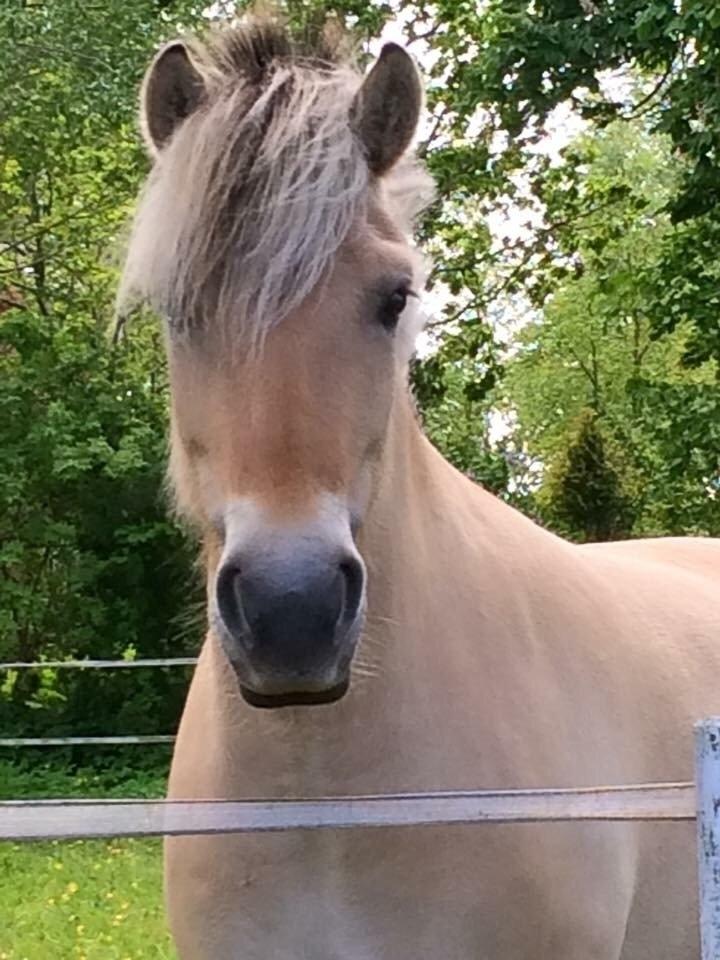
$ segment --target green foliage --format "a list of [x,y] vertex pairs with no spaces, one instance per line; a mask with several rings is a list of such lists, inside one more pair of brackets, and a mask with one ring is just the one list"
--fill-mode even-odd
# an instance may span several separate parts
[[83,764],[74,764],[65,756],[59,756],[54,750],[50,758],[46,753],[33,761],[26,753],[23,759],[0,759],[0,800],[21,799],[118,798],[154,798],[164,796],[169,764],[170,750],[164,747],[144,748],[141,758],[135,755],[131,763],[123,763],[115,752],[105,757],[92,753],[92,766],[87,765],[87,753]]
[[630,385],[632,401],[642,422],[647,425],[651,446],[647,456],[647,465],[642,474],[644,509],[644,522],[638,531],[649,534],[702,535],[720,536],[720,391],[716,371],[713,379],[683,378],[681,382],[653,382],[641,379]]
[[577,536],[579,531],[584,540],[595,542],[626,538],[630,530],[631,521],[627,499],[621,492],[618,474],[608,460],[597,413],[586,408],[572,426],[568,445],[549,471],[542,490],[541,503],[546,505],[546,516],[553,526],[570,537]]
[[[479,103],[491,110],[501,128],[510,134],[508,152],[544,122],[555,105],[570,100],[585,118],[602,124],[628,114],[647,116],[659,131],[667,133],[688,160],[682,189],[671,205],[680,220],[713,209],[720,199],[720,95],[716,81],[720,68],[720,13],[714,0],[696,0],[681,6],[658,0],[619,0],[611,5],[591,0],[543,0],[529,5],[519,0],[494,0],[468,10],[464,17],[452,16],[449,3],[440,7],[452,22],[445,45],[454,70],[449,83],[467,92],[464,100],[472,107]],[[614,98],[601,83],[603,71],[626,69],[631,65],[651,80],[648,90],[643,90],[631,104]],[[457,55],[471,43],[474,57],[464,61]]]
[[[658,335],[651,305],[669,240],[679,228],[672,225],[666,206],[680,180],[666,140],[645,132],[640,125],[615,123],[577,139],[545,185],[546,206],[558,224],[555,262],[538,272],[538,287],[545,287],[541,312],[520,331],[502,388],[507,409],[517,414],[516,437],[527,453],[549,469],[537,497],[543,516],[565,533],[583,539],[604,536],[718,532],[720,521],[713,485],[718,463],[717,416],[720,411],[716,364],[711,359],[690,368],[685,361],[698,327],[686,316]],[[577,425],[590,415],[598,436],[604,438],[603,460],[618,478],[618,519],[603,532],[596,522],[582,522],[582,511],[569,509],[562,481],[577,441]],[[570,189],[576,169],[583,169],[581,189]]]
[[[415,378],[416,392],[424,404],[424,426],[428,436],[454,464],[459,465],[468,476],[483,483],[487,488],[501,495],[506,492],[510,470],[506,459],[490,441],[487,419],[489,415],[487,398],[495,382],[493,374],[489,371],[481,372],[469,357],[449,363],[441,352],[431,359],[418,367]],[[441,389],[434,393],[437,389],[429,378],[433,373],[440,379]]]
[[[112,348],[107,337],[116,281],[110,258],[145,167],[135,127],[136,88],[144,65],[160,37],[200,11],[192,4],[173,4],[173,13],[148,0],[101,6],[66,0],[59,2],[5,5],[0,12],[0,34],[5,40],[0,75],[1,156],[0,169],[0,473],[0,659],[25,660],[88,656],[169,656],[197,648],[183,637],[178,619],[193,580],[188,546],[182,534],[167,520],[162,500],[167,394],[158,328],[143,325],[126,344]],[[187,680],[182,674],[126,677],[44,672],[11,674],[0,687],[0,723],[7,732],[159,732],[173,729]]]
[[[720,25],[713,0],[681,5],[652,1],[543,0],[539,2],[439,0],[431,7],[400,0],[411,49],[428,51],[428,123],[420,149],[438,183],[438,197],[420,227],[434,266],[429,286],[442,304],[431,324],[432,348],[413,370],[413,383],[430,436],[458,467],[574,538],[673,533],[720,533],[718,450],[720,446],[720,277],[718,263],[720,188]],[[207,21],[206,4],[185,0],[117,0],[101,5],[72,0],[15,0],[0,7],[0,308],[0,658],[172,655],[195,651],[201,636],[187,594],[202,602],[186,537],[167,517],[161,494],[165,455],[167,386],[157,325],[140,320],[127,340],[113,348],[106,335],[117,280],[113,262],[134,197],[147,168],[136,128],[137,89],[144,68],[160,40]],[[184,672],[70,673],[49,670],[0,678],[0,724],[8,734],[150,732],[173,730],[187,681]],[[393,11],[388,2],[288,0],[283,6],[294,25],[308,28],[330,11],[348,20],[362,37],[376,36]],[[587,121],[586,132],[555,159],[539,147],[553,110],[564,103]],[[230,0],[209,8],[220,19],[236,5]],[[624,82],[606,83],[611,70]]]
[[[449,2],[438,5],[444,29],[436,42],[441,55],[433,70],[453,94],[445,132],[462,137],[483,110],[480,142],[474,152],[478,186],[485,176],[492,200],[504,195],[524,203],[523,180],[529,183],[531,195],[543,195],[547,179],[553,177],[552,165],[534,150],[555,107],[568,104],[597,129],[615,120],[640,120],[647,129],[667,136],[672,145],[678,188],[665,195],[664,203],[672,220],[685,228],[668,234],[662,262],[647,292],[648,311],[659,334],[690,316],[696,325],[686,359],[697,364],[718,356],[717,275],[712,249],[716,248],[720,203],[720,13],[715,0],[698,0],[680,5],[658,0],[620,0],[610,5],[592,0],[545,0],[529,5],[518,0],[494,0],[482,5],[461,4],[457,13]],[[521,244],[510,275],[510,287],[533,288],[535,266],[552,258],[554,235],[552,227]],[[581,199],[584,171],[580,166],[566,174],[567,188]],[[488,153],[487,143],[495,143],[495,151]],[[668,297],[667,282],[671,281],[674,289]]]
[[717,254],[720,244],[720,224],[716,215],[708,214],[682,224],[669,236],[664,244],[661,257],[648,281],[652,285],[653,295],[649,300],[654,329],[658,337],[675,329],[681,323],[690,320],[694,328],[683,358],[687,366],[699,366],[713,359],[720,366],[720,263]]
[[[433,280],[446,282],[455,298],[446,311],[453,320],[440,335],[441,342],[455,341],[451,352],[473,354],[472,339],[490,316],[524,301],[546,316],[561,299],[579,314],[609,317],[610,336],[617,348],[618,324],[610,319],[613,310],[645,338],[657,340],[666,356],[683,343],[681,365],[698,369],[701,382],[669,370],[644,380],[645,370],[621,376],[615,393],[625,392],[628,403],[613,408],[613,434],[633,465],[635,494],[645,500],[634,534],[718,530],[717,436],[719,348],[717,248],[720,214],[720,19],[714,0],[682,4],[621,0],[610,5],[592,0],[491,1],[481,5],[440,0],[432,18],[419,7],[414,29],[429,36],[433,54],[430,103],[437,118],[429,156],[444,202],[427,229],[442,260]],[[573,372],[559,382],[533,380],[537,397],[581,385],[582,399],[543,421],[552,434],[530,453],[542,457],[556,450],[567,425],[586,402],[589,379]],[[579,148],[571,144],[559,164],[539,146],[556,109],[569,108],[591,125]],[[527,227],[491,244],[482,221],[508,210]],[[559,367],[579,367],[568,336],[550,341]],[[527,391],[512,374],[501,389],[511,409],[516,403],[528,410]],[[542,430],[538,416],[520,414],[519,443]],[[502,372],[497,341],[490,334],[484,366]],[[606,387],[616,364],[603,357]],[[605,346],[596,326],[585,342]],[[592,279],[584,288],[574,283],[588,270]],[[537,326],[521,336],[524,351]],[[641,406],[646,425],[637,436]],[[452,258],[448,250],[457,242],[461,253]],[[627,412],[634,424],[622,423]]]

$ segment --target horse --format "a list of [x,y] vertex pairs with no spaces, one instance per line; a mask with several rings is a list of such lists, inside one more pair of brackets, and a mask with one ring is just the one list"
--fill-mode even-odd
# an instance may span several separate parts
[[[411,147],[424,99],[418,68],[403,47],[388,43],[364,74],[334,27],[300,39],[270,15],[253,15],[204,38],[170,42],[149,65],[141,91],[141,125],[152,161],[130,237],[120,296],[123,304],[145,301],[163,318],[171,391],[170,475],[178,510],[201,532],[209,625],[181,720],[169,782],[171,799],[279,798],[489,788],[575,787],[686,779],[692,776],[691,722],[720,706],[720,540],[680,538],[584,545],[567,543],[482,489],[448,463],[423,435],[408,384],[408,368],[423,320],[420,296],[427,267],[411,239],[414,220],[432,195],[431,182]],[[400,828],[172,838],[165,842],[165,886],[170,925],[180,960],[696,960],[694,840],[688,824],[587,823]]]

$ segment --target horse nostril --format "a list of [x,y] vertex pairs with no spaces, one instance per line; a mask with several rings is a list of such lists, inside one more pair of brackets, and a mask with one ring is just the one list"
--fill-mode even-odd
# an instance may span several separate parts
[[247,629],[243,612],[240,594],[240,585],[241,571],[239,566],[235,564],[226,564],[218,573],[216,585],[216,594],[218,610],[223,621],[230,633],[236,637],[241,636]]
[[339,568],[344,579],[345,589],[345,596],[341,618],[344,623],[352,622],[356,617],[362,597],[364,580],[363,567],[357,558],[349,557],[340,563]]

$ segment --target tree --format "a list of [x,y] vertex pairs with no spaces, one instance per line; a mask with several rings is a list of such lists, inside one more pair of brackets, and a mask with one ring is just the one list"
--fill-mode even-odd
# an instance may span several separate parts
[[[648,129],[667,135],[682,161],[678,166],[682,182],[666,203],[672,220],[687,227],[669,236],[663,268],[681,288],[687,285],[695,291],[694,304],[709,305],[718,293],[717,279],[704,254],[716,238],[720,192],[720,11],[714,0],[698,0],[680,5],[658,0],[540,0],[529,5],[522,0],[493,0],[481,5],[443,1],[436,8],[441,27],[433,41],[439,55],[432,70],[448,94],[441,134],[461,138],[481,119],[480,142],[469,165],[475,167],[478,187],[484,176],[492,184],[487,193],[493,203],[502,196],[523,201],[523,181],[529,182],[531,194],[540,194],[552,165],[536,149],[548,119],[558,105],[570,105],[578,115],[600,127],[617,120],[641,120]],[[532,286],[534,267],[546,257],[553,235],[552,225],[519,244],[509,285]],[[689,356],[718,358],[717,314],[705,309],[694,317],[696,328]],[[679,322],[685,310],[667,311],[662,282],[655,287],[656,307],[653,313],[659,332]],[[688,250],[699,250],[702,264],[687,256]],[[582,182],[583,172],[578,170],[573,178],[576,187]]]
[[[190,18],[200,13],[193,4],[174,4],[171,13],[150,0],[128,0],[109,15],[103,6],[66,1],[4,6],[0,14],[0,34],[4,39],[0,78],[2,165],[0,169],[0,287],[3,291],[0,330],[0,659],[34,660],[38,657],[172,655],[188,649],[178,619],[192,577],[188,547],[182,534],[167,519],[160,494],[164,469],[166,389],[157,327],[143,325],[124,346],[112,349],[107,336],[116,279],[109,259],[146,166],[135,130],[135,88],[155,42],[178,27],[174,17]],[[3,684],[0,711],[3,728],[29,731],[49,710],[59,728],[91,732],[156,731],[174,724],[184,690],[184,677],[159,675],[154,684],[48,671],[8,676]]]
[[[578,423],[585,431],[579,448],[586,448],[592,437],[585,418],[592,417],[592,428],[603,443],[602,457],[592,454],[606,479],[608,469],[616,476],[626,534],[717,532],[719,519],[712,484],[718,470],[716,368],[713,359],[689,368],[684,360],[697,328],[689,318],[658,335],[650,306],[668,241],[679,228],[673,225],[666,207],[681,178],[666,139],[650,134],[640,125],[613,123],[601,131],[590,131],[569,147],[564,160],[546,181],[547,206],[557,223],[552,261],[535,275],[538,288],[544,289],[542,310],[519,333],[502,388],[505,408],[517,413],[516,441],[548,471],[536,500],[544,518],[550,522],[564,517],[560,528],[586,540],[598,526],[567,528],[571,511],[559,504],[567,494],[557,477],[566,477],[571,449],[578,447]],[[584,171],[582,181],[573,189],[577,169]]]
[[[709,0],[683,7],[626,0],[543,0],[539,3],[440,0],[431,7],[400,1],[412,50],[431,54],[427,74],[430,117],[420,148],[438,183],[438,199],[421,223],[421,234],[435,262],[430,282],[443,305],[431,322],[432,348],[416,366],[412,378],[429,433],[454,463],[482,482],[584,539],[596,530],[626,530],[630,521],[585,519],[560,502],[594,466],[603,509],[633,520],[631,532],[717,531],[718,369],[717,166],[717,17]],[[138,322],[125,342],[113,349],[105,336],[117,281],[112,259],[147,165],[135,126],[137,91],[145,65],[162,39],[231,14],[234,0],[209,5],[191,0],[130,0],[108,6],[70,0],[18,0],[0,8],[3,57],[0,67],[0,657],[172,654],[196,649],[202,628],[183,627],[193,547],[168,519],[159,493],[164,473],[167,389],[156,322]],[[176,722],[185,682],[159,674],[133,682],[134,697],[113,677],[56,675],[48,670],[36,676],[11,677],[0,686],[0,720],[7,729],[54,728],[78,732],[157,731]],[[393,10],[388,2],[286,0],[282,7],[297,28],[309,29],[329,12],[348,20],[363,38],[375,37]],[[550,111],[568,101],[592,125],[559,164],[538,149]],[[487,225],[509,211],[526,222],[517,235],[500,238]],[[607,68],[626,71],[628,93],[615,102],[601,78]],[[516,420],[503,445],[490,438],[499,418],[493,405]],[[521,332],[508,325],[504,345],[497,330],[513,309],[530,317]],[[535,500],[528,499],[537,463],[546,469],[546,484]]]
[[630,507],[621,490],[619,477],[606,456],[605,444],[595,411],[585,408],[571,427],[568,445],[549,470],[543,487],[541,499],[546,517],[554,527],[569,537],[595,542],[627,538],[632,525]]

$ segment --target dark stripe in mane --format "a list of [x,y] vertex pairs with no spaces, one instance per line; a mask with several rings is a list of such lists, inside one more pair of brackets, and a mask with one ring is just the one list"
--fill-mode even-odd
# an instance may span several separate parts
[[[143,299],[168,319],[173,332],[221,326],[235,342],[240,332],[256,343],[308,295],[324,277],[348,231],[365,213],[371,182],[363,146],[351,128],[350,111],[363,77],[353,65],[346,34],[335,24],[296,37],[275,20],[254,17],[238,26],[213,30],[204,42],[190,41],[187,49],[205,88],[197,107],[179,126],[158,156],[137,211],[119,297],[119,311]],[[402,162],[383,179],[386,200],[399,197],[393,213],[408,225],[413,213],[407,192],[417,193],[416,211],[428,197],[427,180],[410,162]]]
[[323,27],[316,25],[306,27],[302,32],[291,32],[288,27],[276,19],[265,17],[251,20],[241,28],[219,30],[209,35],[207,50],[214,63],[227,75],[244,78],[254,85],[260,85],[277,62],[291,62],[311,69],[326,70],[351,59],[351,45],[345,32],[331,21]]

